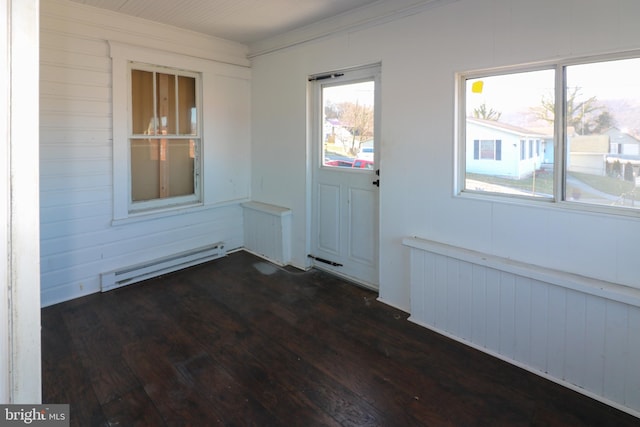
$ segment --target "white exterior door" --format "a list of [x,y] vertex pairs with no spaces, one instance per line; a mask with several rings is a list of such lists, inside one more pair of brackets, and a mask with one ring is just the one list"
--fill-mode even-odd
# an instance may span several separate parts
[[316,268],[328,270],[374,289],[378,289],[378,247],[379,179],[378,130],[379,66],[317,76],[313,80],[314,103],[316,111],[314,119],[315,124],[313,170],[311,257]]

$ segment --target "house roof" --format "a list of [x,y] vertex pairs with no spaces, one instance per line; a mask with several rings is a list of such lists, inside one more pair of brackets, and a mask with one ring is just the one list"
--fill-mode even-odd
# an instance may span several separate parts
[[524,128],[496,121],[476,118],[467,117],[467,123],[474,123],[478,125],[503,131],[511,133],[516,135],[523,136],[533,136],[541,138],[550,137],[550,135],[545,133],[538,132],[533,130]]
[[640,144],[640,140],[629,134],[615,127],[613,127],[604,132],[604,134],[609,136],[611,143],[626,144]]

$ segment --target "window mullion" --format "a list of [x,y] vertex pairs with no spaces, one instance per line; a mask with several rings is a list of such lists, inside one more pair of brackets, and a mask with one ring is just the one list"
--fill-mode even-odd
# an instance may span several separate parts
[[153,98],[153,135],[157,135],[158,131],[157,127],[159,122],[157,114],[157,73],[153,72],[153,76],[152,80],[153,88],[152,92]]
[[175,94],[174,98],[175,112],[174,110],[175,116],[175,123],[176,135],[182,135],[179,119],[180,115],[179,106],[179,100],[180,96],[179,91],[179,80],[180,76],[176,74],[174,77],[174,86]]
[[566,114],[566,78],[565,67],[561,65],[557,65],[555,71],[555,86],[554,94],[555,98],[554,125],[554,185],[554,201],[565,201],[566,177],[566,157],[567,153]]

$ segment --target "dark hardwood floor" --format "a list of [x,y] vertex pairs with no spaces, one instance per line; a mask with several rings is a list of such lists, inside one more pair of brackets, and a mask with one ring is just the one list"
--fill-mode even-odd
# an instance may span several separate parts
[[242,251],[200,266],[102,294],[94,295],[42,309],[43,402],[71,404],[71,424],[78,426],[246,426],[308,426],[329,425],[382,426],[639,426],[640,420],[408,322],[406,314],[377,302],[375,294],[319,271],[302,272],[278,268]]

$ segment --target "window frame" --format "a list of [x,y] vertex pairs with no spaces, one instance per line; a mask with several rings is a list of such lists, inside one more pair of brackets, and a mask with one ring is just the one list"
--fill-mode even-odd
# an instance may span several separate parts
[[[467,71],[455,73],[454,156],[454,196],[511,203],[526,204],[537,206],[549,206],[581,211],[635,217],[640,217],[640,209],[633,208],[576,202],[569,199],[566,193],[566,176],[567,172],[566,157],[567,144],[566,127],[566,69],[572,66],[629,59],[640,58],[640,50],[630,51],[556,60]],[[553,164],[554,186],[553,198],[545,198],[475,190],[465,188],[466,174],[466,94],[467,80],[538,71],[554,70],[555,119],[554,124],[554,160]],[[519,141],[526,143],[526,155],[529,151],[528,139]]]
[[[133,61],[128,61],[128,119],[127,123],[128,145],[128,212],[132,214],[152,211],[169,207],[183,207],[187,205],[199,205],[202,201],[202,118],[202,73],[165,66]],[[158,73],[163,73],[178,76],[190,77],[195,79],[195,99],[197,119],[196,135],[179,133],[177,128],[175,134],[161,136],[157,135],[133,134],[132,114],[133,110],[132,83],[132,70],[137,70]],[[193,178],[194,190],[193,194],[141,201],[133,201],[132,192],[132,182],[131,143],[132,139],[140,139],[195,140],[194,149],[194,174]],[[154,101],[154,108],[157,112],[157,107]]]
[[[204,122],[204,110],[205,106],[204,93],[206,89],[206,74],[210,72],[211,65],[205,60],[175,53],[131,45],[109,40],[110,54],[112,62],[113,152],[113,212],[112,225],[131,220],[135,221],[149,217],[161,216],[190,209],[196,209],[204,206],[207,192],[205,186],[206,178],[204,168],[206,160],[206,126]],[[131,63],[138,64],[145,64],[167,70],[175,70],[200,75],[196,80],[196,90],[199,139],[199,171],[197,197],[159,199],[161,203],[149,203],[143,202],[132,209],[130,165],[131,93]]]

